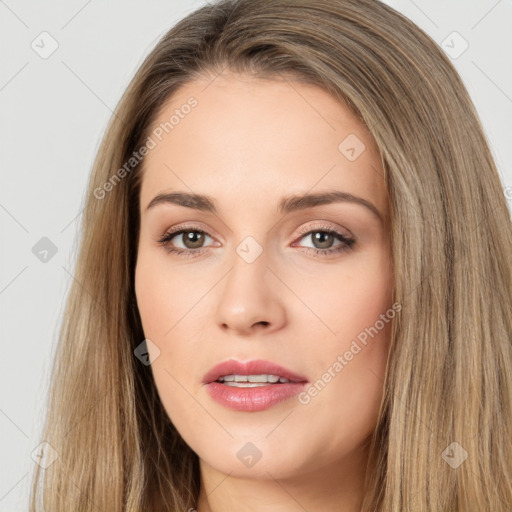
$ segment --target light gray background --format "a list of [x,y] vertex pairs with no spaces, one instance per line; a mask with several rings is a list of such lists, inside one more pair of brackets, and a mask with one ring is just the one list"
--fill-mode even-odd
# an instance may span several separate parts
[[[30,456],[40,441],[50,369],[66,295],[73,278],[74,252],[85,193],[85,186],[100,139],[113,109],[136,69],[161,36],[177,21],[203,4],[202,0],[142,1],[112,0],[106,5],[98,0],[50,0],[45,2],[0,0],[0,120],[0,168],[1,172],[0,203],[1,242],[0,279],[1,346],[0,373],[0,511],[25,511],[34,462]],[[512,186],[512,131],[510,121],[512,117],[512,0],[387,0],[387,3],[413,20],[454,56],[453,62],[464,80],[480,115],[499,169],[504,188]],[[32,247],[43,237],[48,237],[57,248],[57,253],[44,263],[33,254]],[[58,45],[57,51],[43,59],[31,46],[42,52],[51,49],[52,37]],[[512,205],[511,187],[506,195]],[[457,57],[464,47],[464,39],[469,47]],[[39,36],[44,30],[52,36]]]

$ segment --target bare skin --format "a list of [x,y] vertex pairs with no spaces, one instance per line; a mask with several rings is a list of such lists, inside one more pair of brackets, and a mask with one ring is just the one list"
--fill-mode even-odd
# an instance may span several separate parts
[[[372,137],[347,108],[319,87],[283,80],[258,80],[229,72],[215,78],[196,80],[183,86],[162,109],[154,126],[164,122],[193,95],[198,104],[147,155],[140,195],[141,224],[135,286],[145,337],[151,341],[152,372],[165,410],[186,442],[199,456],[202,480],[197,512],[253,511],[290,512],[309,510],[356,512],[361,505],[368,452],[368,440],[375,428],[389,348],[390,321],[362,343],[361,339],[392,306],[393,273],[389,239],[389,207],[380,156]],[[201,380],[210,367],[231,357],[238,360],[267,359],[306,376],[311,385],[322,378],[325,385],[316,393],[293,397],[262,411],[235,411],[212,400]],[[340,201],[279,214],[278,206],[283,196],[341,190],[372,203],[381,216],[358,202]],[[155,195],[178,191],[211,195],[218,210],[214,213],[165,202],[146,209]],[[250,441],[262,456],[250,467],[236,455]],[[195,237],[192,242],[183,233],[167,241],[167,248],[157,243],[165,232],[184,225]],[[250,264],[235,250],[249,236],[255,240],[246,249],[262,251]],[[324,230],[332,229],[355,241],[351,246]],[[184,257],[168,251],[169,247],[186,251],[193,257]],[[345,362],[341,371],[334,366],[340,355]],[[199,230],[206,232],[202,244]]]

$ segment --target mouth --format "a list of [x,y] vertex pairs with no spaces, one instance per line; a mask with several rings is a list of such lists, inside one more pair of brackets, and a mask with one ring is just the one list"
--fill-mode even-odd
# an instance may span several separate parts
[[233,360],[228,360],[212,368],[204,377],[203,381],[211,398],[225,407],[233,410],[250,412],[261,411],[293,397],[303,390],[307,382],[307,378],[272,362],[260,360],[255,360],[244,363]]
[[283,377],[276,375],[268,375],[264,374],[258,375],[239,375],[233,374],[220,377],[215,382],[227,385],[227,386],[244,388],[251,387],[260,387],[269,385],[280,384],[295,382]]
[[268,385],[290,383],[304,383],[308,382],[306,377],[275,363],[264,360],[253,360],[246,362],[240,362],[234,359],[230,359],[215,366],[203,377],[203,383],[208,384],[212,382],[218,382],[224,385],[242,387],[255,387]]

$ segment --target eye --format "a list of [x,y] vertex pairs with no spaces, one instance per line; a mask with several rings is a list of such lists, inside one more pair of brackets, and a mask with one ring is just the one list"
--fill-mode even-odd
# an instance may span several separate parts
[[[158,240],[158,243],[166,249],[170,253],[174,253],[185,256],[193,256],[203,252],[203,246],[206,238],[212,238],[204,231],[195,227],[179,226],[178,227],[168,231]],[[175,239],[181,243],[181,247],[177,247],[171,242]]]
[[[167,252],[177,254],[178,256],[193,257],[200,255],[206,250],[208,246],[204,247],[205,239],[209,238],[213,240],[206,232],[193,226],[179,226],[164,233],[158,241],[159,245],[163,246]],[[320,226],[314,229],[304,229],[300,231],[301,236],[300,239],[310,237],[314,247],[304,247],[308,253],[312,251],[315,255],[326,256],[336,253],[340,253],[350,249],[356,240],[333,228]],[[176,247],[173,242],[175,238],[179,241],[181,240],[182,247]],[[337,239],[341,242],[336,246],[332,247],[333,242]],[[295,241],[292,246],[298,246]]]
[[[303,229],[300,233],[302,234],[301,239],[309,237],[313,244],[313,247],[305,248],[307,249],[315,254],[324,256],[342,252],[351,249],[356,240],[339,231],[330,227],[319,226],[314,229]],[[339,245],[332,247],[332,245],[336,238],[340,241]],[[296,246],[297,244],[293,242],[292,246]]]

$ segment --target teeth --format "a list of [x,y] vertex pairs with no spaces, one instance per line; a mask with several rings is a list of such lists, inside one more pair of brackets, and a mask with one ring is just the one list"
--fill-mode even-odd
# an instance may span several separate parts
[[268,383],[260,383],[240,382],[225,382],[224,385],[235,387],[247,388],[252,387],[262,387],[267,386]]
[[[218,380],[227,384],[228,385],[235,385],[235,383],[245,383],[257,385],[263,385],[269,383],[278,383],[276,382],[285,383],[290,382],[288,379],[274,375],[269,375],[263,374],[261,375],[228,375],[220,377]],[[253,387],[255,386],[248,385],[242,387]]]

